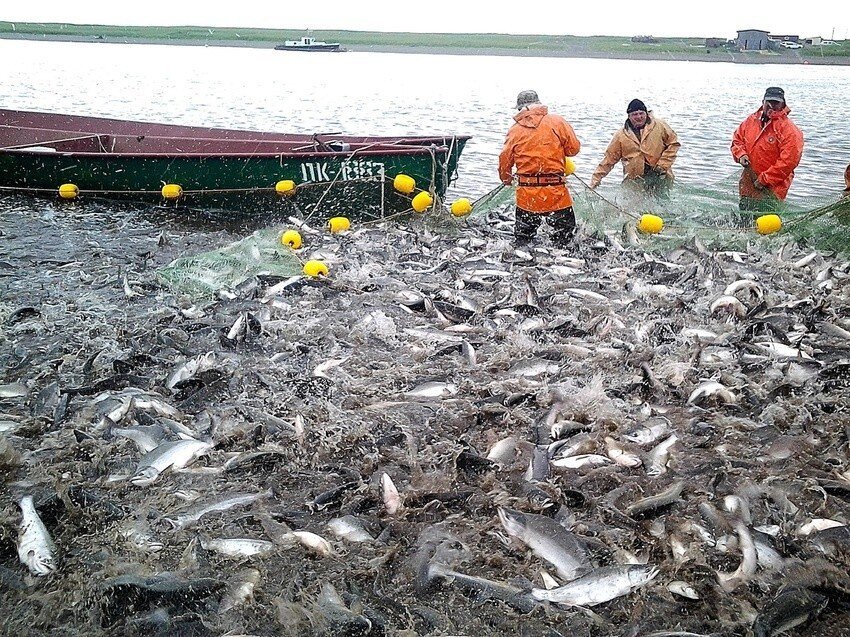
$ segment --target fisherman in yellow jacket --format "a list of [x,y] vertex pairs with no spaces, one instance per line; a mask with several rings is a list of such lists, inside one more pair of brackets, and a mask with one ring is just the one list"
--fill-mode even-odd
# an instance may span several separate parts
[[605,155],[593,174],[590,183],[590,188],[595,189],[618,162],[623,161],[625,182],[634,183],[643,187],[647,191],[657,195],[663,192],[672,184],[673,178],[672,166],[676,158],[680,145],[676,134],[668,124],[648,111],[646,105],[640,99],[632,99],[627,108],[628,117],[622,129],[618,130],[606,150]]

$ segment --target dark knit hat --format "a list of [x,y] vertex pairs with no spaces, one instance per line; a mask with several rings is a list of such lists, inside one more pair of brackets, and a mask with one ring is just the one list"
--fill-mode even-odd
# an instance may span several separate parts
[[779,87],[771,87],[767,88],[763,99],[766,101],[780,101],[785,102],[785,97],[784,90]]
[[627,113],[631,113],[633,112],[640,111],[647,112],[647,108],[643,101],[639,99],[633,99],[628,105],[627,109]]
[[517,110],[521,110],[525,106],[530,104],[539,103],[539,98],[537,93],[533,90],[524,90],[519,93],[517,97],[517,101],[516,106]]

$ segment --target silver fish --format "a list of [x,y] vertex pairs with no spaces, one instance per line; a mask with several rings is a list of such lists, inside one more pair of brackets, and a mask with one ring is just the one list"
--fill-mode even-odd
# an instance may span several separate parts
[[216,361],[214,352],[209,352],[184,362],[177,366],[169,376],[166,382],[166,387],[172,391],[179,382],[190,379],[199,373],[211,369],[214,365]]
[[137,486],[146,486],[152,483],[168,468],[181,469],[212,449],[212,444],[196,440],[179,440],[181,441],[164,442],[141,458],[135,474],[130,481]]
[[351,542],[358,543],[366,543],[373,542],[375,538],[366,528],[361,520],[352,515],[346,515],[341,517],[331,519],[327,525],[330,531],[336,536]]
[[668,590],[675,595],[695,600],[700,599],[698,594],[693,587],[686,582],[679,580],[671,581],[667,586]]
[[24,397],[28,395],[29,389],[24,385],[20,383],[11,383],[13,384],[0,385],[0,398],[13,398]]
[[200,545],[206,550],[213,551],[227,557],[238,558],[244,558],[271,553],[274,549],[274,543],[264,540],[245,538],[222,538],[220,539],[200,539]]
[[228,496],[221,500],[199,506],[178,515],[174,518],[165,518],[172,526],[176,530],[182,529],[198,521],[204,516],[210,513],[225,511],[237,507],[249,505],[261,499],[271,497],[273,492],[269,491],[257,493],[239,493]]
[[539,601],[547,601],[559,604],[581,606],[594,606],[627,594],[644,585],[656,577],[660,571],[657,567],[648,565],[630,565],[626,566],[613,566],[597,569],[588,574],[561,587],[550,590],[534,588],[531,592],[533,598]]
[[688,399],[688,404],[694,404],[698,405],[710,400],[714,400],[722,404],[736,404],[737,398],[735,394],[719,382],[713,381],[708,381],[702,383],[693,390]]
[[482,600],[490,598],[499,600],[524,613],[530,612],[534,605],[533,601],[526,590],[509,584],[469,575],[456,571],[442,564],[432,562],[428,567],[428,579],[441,579],[473,593],[478,599]]
[[596,466],[612,462],[608,457],[595,454],[584,454],[579,455],[553,459],[551,463],[554,467],[574,469],[590,466]]
[[36,576],[45,576],[58,570],[53,557],[55,547],[47,530],[35,509],[32,496],[24,496],[19,504],[22,512],[22,518],[19,529],[18,544],[18,555],[21,563],[28,567],[31,573]]
[[717,572],[718,580],[721,585],[726,591],[730,592],[734,590],[740,585],[749,582],[755,572],[758,563],[757,550],[749,530],[743,522],[737,521],[734,526],[742,555],[742,559],[738,568],[732,573]]
[[660,475],[666,472],[670,448],[678,442],[678,437],[675,433],[654,447],[647,455],[647,475],[654,476]]
[[451,383],[435,381],[436,382],[428,382],[421,384],[405,393],[406,396],[413,398],[444,398],[458,394],[458,387]]
[[583,542],[572,533],[551,518],[541,515],[525,513],[505,508],[498,508],[498,514],[501,522],[507,533],[523,542],[539,557],[553,565],[562,579],[568,581],[574,580],[589,571],[592,567]]

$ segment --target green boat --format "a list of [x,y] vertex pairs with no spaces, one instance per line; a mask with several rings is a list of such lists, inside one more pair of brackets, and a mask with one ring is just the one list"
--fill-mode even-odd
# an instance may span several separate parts
[[[184,126],[0,109],[0,190],[81,201],[98,198],[149,202],[178,208],[216,210],[237,214],[278,216],[294,214],[320,220],[344,214],[358,220],[377,219],[410,210],[412,198],[424,190],[437,206],[456,177],[459,157],[470,136],[400,137],[363,137],[328,134],[305,135]],[[392,185],[398,175],[407,175],[416,182],[412,192],[401,193]]]

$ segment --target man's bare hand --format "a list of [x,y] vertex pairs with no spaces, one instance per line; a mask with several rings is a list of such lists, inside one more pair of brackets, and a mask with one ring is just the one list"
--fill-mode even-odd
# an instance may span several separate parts
[[750,160],[748,156],[744,155],[738,160],[740,165],[741,165],[745,168],[749,167],[750,165]]

